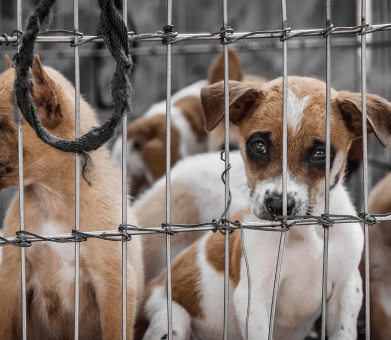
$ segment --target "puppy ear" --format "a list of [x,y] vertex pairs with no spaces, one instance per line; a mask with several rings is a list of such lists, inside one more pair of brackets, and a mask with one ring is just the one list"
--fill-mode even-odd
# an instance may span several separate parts
[[34,80],[34,87],[31,89],[33,100],[41,116],[43,126],[49,128],[53,128],[62,122],[62,116],[58,96],[60,90],[61,90],[46,72],[42,64],[38,55],[35,55],[34,62],[31,70]]
[[6,69],[8,69],[12,67],[12,61],[10,57],[9,57],[7,53],[4,58],[5,64]]
[[[251,112],[253,111],[257,104],[257,100],[262,98],[263,94],[255,88],[248,84],[235,81],[229,81],[229,99],[230,121],[237,126],[243,118]],[[224,81],[217,82],[218,83],[204,87],[201,91],[201,99],[206,121],[206,127],[208,131],[213,130],[221,121],[224,115]]]
[[[229,80],[243,81],[244,73],[241,66],[239,57],[238,53],[234,50],[228,50],[229,70]],[[219,81],[224,80],[224,54],[222,51],[214,61],[211,66],[209,71],[208,78],[209,84],[213,84]]]
[[[367,112],[368,132],[373,132],[383,147],[389,147],[391,144],[391,103],[377,95],[370,94],[366,96],[367,102]],[[338,93],[337,102],[340,109],[347,128],[358,138],[362,136],[362,98],[361,94],[349,92],[350,91],[339,91]]]

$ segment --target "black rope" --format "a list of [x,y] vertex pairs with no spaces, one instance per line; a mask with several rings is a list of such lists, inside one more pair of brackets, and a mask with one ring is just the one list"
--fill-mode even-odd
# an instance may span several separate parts
[[[38,137],[46,143],[61,151],[82,154],[86,166],[88,162],[87,152],[97,149],[119,133],[123,116],[130,107],[131,84],[129,79],[130,71],[133,65],[129,50],[126,27],[119,14],[112,0],[99,0],[101,11],[100,28],[109,51],[116,60],[118,65],[111,81],[111,87],[113,99],[113,112],[111,118],[101,126],[93,129],[86,134],[73,140],[59,138],[53,135],[44,128],[36,114],[30,91],[32,80],[30,70],[33,64],[34,56],[34,45],[39,32],[39,27],[47,23],[51,7],[57,0],[41,0],[40,4],[29,17],[26,29],[22,36],[20,52],[14,56],[17,75],[14,88],[16,94],[18,107],[26,120],[34,129]],[[84,167],[83,176],[86,168]]]

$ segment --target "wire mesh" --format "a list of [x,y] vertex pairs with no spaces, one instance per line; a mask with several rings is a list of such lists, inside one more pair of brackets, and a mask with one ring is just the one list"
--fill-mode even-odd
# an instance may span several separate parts
[[[227,1],[223,0],[223,31],[200,34],[180,34],[172,31],[172,1],[168,0],[167,28],[164,32],[136,35],[129,32],[129,40],[165,42],[167,59],[167,93],[166,174],[167,178],[166,193],[167,204],[165,229],[155,228],[144,229],[140,226],[130,226],[127,222],[127,210],[126,141],[127,135],[126,131],[127,121],[125,116],[123,122],[122,139],[123,143],[122,170],[123,189],[122,224],[118,230],[101,232],[85,232],[82,237],[99,237],[106,239],[113,237],[122,239],[125,231],[128,235],[166,232],[167,258],[167,293],[168,339],[172,339],[172,297],[170,248],[171,244],[171,233],[193,230],[216,230],[216,224],[189,227],[171,225],[171,194],[170,190],[171,148],[171,64],[172,44],[192,40],[222,40],[225,64],[225,152],[226,171],[229,167],[229,130],[228,45],[242,39],[281,38],[283,57],[283,134],[284,138],[283,151],[283,220],[274,222],[266,221],[255,224],[242,223],[241,227],[262,230],[279,226],[281,234],[271,309],[269,331],[269,339],[273,338],[274,323],[282,258],[286,233],[291,225],[310,225],[316,223],[324,225],[324,251],[322,295],[322,339],[326,339],[327,268],[329,227],[323,223],[327,219],[331,224],[364,222],[365,248],[365,290],[369,292],[369,247],[368,232],[370,217],[378,221],[391,220],[389,216],[368,215],[368,173],[366,101],[366,34],[387,30],[391,30],[391,24],[368,25],[366,21],[366,0],[361,1],[362,12],[360,25],[353,27],[333,27],[331,22],[330,1],[326,0],[326,29],[292,30],[287,26],[286,1],[282,0],[282,30],[235,33],[227,29],[228,16]],[[325,214],[318,218],[312,216],[312,220],[307,218],[287,219],[287,139],[286,104],[288,80],[287,75],[287,39],[305,37],[309,36],[322,36],[326,38],[326,151]],[[330,183],[330,125],[331,97],[330,93],[331,79],[331,35],[357,33],[361,38],[361,82],[363,117],[363,153],[364,215],[358,217],[350,216],[337,217],[329,215]],[[17,237],[0,239],[0,245],[12,244],[21,247],[22,338],[27,340],[26,274],[25,245],[31,242],[61,240],[75,242],[75,339],[78,339],[79,317],[80,257],[80,234],[75,233],[51,235],[35,235],[25,233],[24,216],[23,164],[23,125],[18,123],[20,233]],[[100,37],[79,35],[78,18],[78,1],[74,0],[74,34],[59,36],[43,35],[37,38],[37,42],[48,43],[71,43],[74,49],[75,71],[75,88],[76,136],[80,136],[80,80],[79,47],[81,43],[102,41]],[[225,240],[224,333],[223,338],[228,340],[229,294],[229,232],[225,232]],[[126,340],[127,318],[126,298],[127,266],[127,242],[122,242],[122,337]],[[80,158],[76,155],[75,172],[75,230],[80,232]],[[366,340],[370,337],[369,295],[367,292],[365,300],[366,324]],[[17,0],[17,30],[22,31],[22,2]],[[0,43],[17,43],[19,38],[11,34],[0,36]],[[226,175],[226,206],[229,199],[229,171]],[[123,19],[126,25],[127,1],[123,0]],[[228,210],[224,219],[229,220]],[[226,220],[224,228],[228,231]],[[239,227],[229,226],[235,230]]]

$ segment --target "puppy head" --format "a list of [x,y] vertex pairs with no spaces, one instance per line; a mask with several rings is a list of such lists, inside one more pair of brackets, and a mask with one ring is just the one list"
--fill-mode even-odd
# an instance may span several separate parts
[[[75,123],[74,118],[74,88],[60,73],[50,68],[42,66],[39,56],[37,55],[31,70],[32,80],[30,87],[31,94],[37,114],[41,118],[41,122],[44,127],[56,136],[70,139],[74,138]],[[15,111],[16,99],[13,93],[14,83],[16,74],[14,69],[10,67],[0,75],[0,189],[18,184],[18,146],[17,125],[15,121]],[[68,166],[74,166],[74,156],[66,153],[60,153],[40,140],[36,135],[34,130],[27,124],[23,124],[23,131],[24,179],[25,184],[47,179],[51,167],[58,168],[60,163],[69,158],[70,162],[61,167],[63,171]],[[86,111],[90,108],[83,102],[82,110],[85,116],[82,120],[81,133],[85,133],[93,126],[98,126],[94,115],[88,115]]]
[[[135,196],[143,186],[152,184],[159,178],[165,174],[166,166],[166,114],[158,114],[150,117],[142,117],[137,119],[130,123],[127,130],[128,162],[128,173],[130,193]],[[180,159],[179,148],[180,135],[172,123],[171,130],[171,141],[172,145],[171,154],[171,164],[175,164]]]
[[[245,165],[253,212],[258,218],[271,219],[282,215],[282,124],[283,88],[282,79],[280,78],[266,84],[258,83],[249,84],[230,81],[229,88],[230,121],[240,128],[240,148]],[[325,177],[326,151],[326,120],[325,116],[326,106],[326,84],[313,78],[288,77],[287,111],[288,153],[288,200],[287,205],[288,215],[302,215],[311,213],[316,206],[323,208]],[[330,182],[331,190],[341,181],[345,169],[347,153],[352,141],[361,137],[362,131],[361,94],[331,90],[331,152],[330,156],[331,166]],[[391,145],[391,103],[375,95],[367,95],[368,132],[373,132],[385,147]],[[214,129],[224,117],[224,86],[222,82],[204,88],[200,94],[206,118],[206,126],[208,130]]]

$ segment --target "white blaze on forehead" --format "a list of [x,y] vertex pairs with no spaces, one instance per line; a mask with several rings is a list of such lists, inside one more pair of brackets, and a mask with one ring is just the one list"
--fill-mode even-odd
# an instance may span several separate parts
[[291,128],[294,134],[298,130],[301,120],[303,116],[303,112],[306,105],[308,103],[309,97],[307,96],[303,98],[297,98],[293,92],[289,89],[288,88],[287,101],[287,122],[288,124]]

